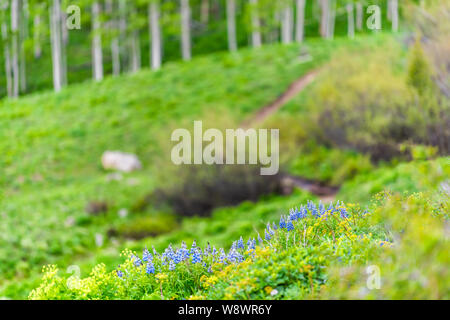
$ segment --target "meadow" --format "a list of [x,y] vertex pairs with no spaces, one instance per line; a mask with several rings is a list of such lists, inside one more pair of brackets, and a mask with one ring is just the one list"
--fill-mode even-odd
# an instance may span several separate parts
[[[157,71],[144,69],[94,82],[74,73],[77,82],[56,93],[43,90],[16,99],[3,98],[0,102],[0,297],[7,299],[418,299],[450,299],[448,224],[450,161],[450,103],[433,81],[433,65],[424,44],[409,34],[382,32],[357,35],[353,40],[339,35],[346,32],[338,23],[336,39],[309,38],[301,44],[267,44],[260,48],[243,48],[231,53],[197,42],[198,55],[190,61],[178,61],[170,42],[165,64]],[[294,187],[288,191],[280,190],[283,180],[259,180],[250,169],[218,173],[202,166],[196,171],[188,166],[176,167],[170,162],[171,134],[176,128],[189,128],[199,118],[210,128],[236,128],[256,119],[255,128],[280,128],[281,174],[302,179],[320,187],[336,191],[327,195]],[[105,150],[119,150],[138,155],[144,168],[127,174],[104,170],[100,160]],[[284,94],[291,84],[312,72],[317,73],[313,82],[267,117],[258,118],[258,112]],[[249,200],[226,205],[210,195],[247,191]],[[176,210],[176,204],[205,204],[207,210],[193,214]],[[45,89],[51,79],[34,77],[36,88]],[[267,193],[252,192],[270,183],[277,185]],[[367,270],[380,270],[381,282],[371,275]],[[86,49],[76,40],[79,50]]]

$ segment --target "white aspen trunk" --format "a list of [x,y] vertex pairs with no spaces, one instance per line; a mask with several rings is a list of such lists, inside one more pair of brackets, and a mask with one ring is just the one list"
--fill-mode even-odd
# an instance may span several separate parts
[[2,37],[4,45],[5,68],[6,77],[7,89],[7,93],[8,97],[12,97],[13,96],[12,85],[13,80],[12,79],[12,74],[11,61],[10,50],[8,40],[8,30],[7,25],[5,21],[3,21],[1,27]]
[[320,0],[321,14],[320,31],[320,35],[325,38],[328,34],[328,29],[329,29],[328,25],[329,19],[329,1],[327,0]]
[[281,27],[282,29],[281,35],[282,33],[282,41],[285,45],[286,44],[292,43],[293,31],[293,21],[292,23],[293,17],[293,11],[292,7],[289,3],[283,10],[282,15],[282,23]]
[[[120,73],[120,52],[119,41],[118,36],[115,35],[111,41],[110,47],[111,49],[112,68],[112,72],[114,76],[118,76]],[[111,16],[113,15],[114,11],[114,7],[113,0],[107,0],[105,4],[105,9],[107,13]],[[117,21],[115,18],[111,18],[109,22],[108,23],[108,27],[109,29],[114,31],[117,27]]]
[[[20,31],[19,35],[20,39],[20,54],[19,67],[20,77],[19,75],[20,83],[20,90],[22,93],[26,92],[27,87],[26,74],[26,61],[25,42],[28,37],[28,29],[29,9],[27,0],[19,1],[19,11],[20,16],[19,20],[20,26]],[[20,7],[21,3],[22,7]]]
[[359,1],[356,5],[356,29],[359,31],[361,31],[363,27],[363,6]]
[[392,21],[392,0],[387,0],[387,19],[390,21]]
[[141,55],[140,50],[139,31],[135,29],[132,33],[131,40],[131,72],[133,73],[138,72],[141,66]]
[[[131,64],[130,68],[132,73],[134,73],[140,70],[141,66],[141,51],[140,47],[139,30],[136,29],[132,31],[130,40],[131,42]],[[132,18],[137,17],[137,11],[135,7],[133,6],[131,10]]]
[[114,76],[116,76],[120,75],[121,66],[120,57],[120,47],[119,40],[116,36],[111,42],[111,47],[112,65],[113,69],[112,71]]
[[153,70],[157,70],[161,68],[162,62],[161,34],[160,23],[160,11],[159,2],[153,1],[155,2],[150,3],[149,8],[149,17],[150,21],[149,23],[150,27],[151,43],[151,66]]
[[296,23],[296,42],[300,43],[303,42],[304,36],[304,28],[305,8],[305,0],[297,0],[296,3],[297,8]]
[[42,56],[42,51],[40,39],[40,34],[41,18],[39,13],[37,14],[36,14],[33,20],[33,26],[34,24],[33,30],[33,34],[34,56],[37,60],[38,59]]
[[327,27],[327,38],[329,39],[333,39],[334,35],[335,24],[336,12],[336,7],[335,0],[329,0],[328,18]]
[[258,11],[258,0],[250,0],[250,3],[252,7],[251,14],[252,34],[252,43],[253,47],[257,48],[261,47],[262,43],[260,28],[260,21]]
[[186,61],[191,60],[191,36],[190,32],[191,22],[191,14],[190,9],[189,0],[181,0],[181,29],[182,37],[181,35],[182,49],[182,58]]
[[67,65],[67,47],[69,40],[69,35],[68,30],[66,24],[67,14],[62,10],[60,11],[61,17],[60,25],[61,27],[61,65],[62,69],[61,73],[62,79],[62,85],[64,86],[68,84]]
[[399,20],[398,5],[398,0],[392,0],[391,3],[391,11],[392,26],[392,30],[395,32],[397,32],[399,27],[399,23],[398,18]]
[[355,34],[354,15],[353,3],[349,3],[346,5],[347,15],[348,33],[348,37],[350,38],[354,38]]
[[60,10],[61,12],[60,0],[53,0],[53,5],[49,9],[50,22],[51,40],[52,56],[53,78],[54,89],[57,93],[61,90],[62,86],[62,75],[61,71],[62,67],[61,54],[61,40],[60,17],[61,19]]
[[20,86],[19,78],[20,74],[19,65],[19,0],[12,0],[11,5],[11,22],[12,44],[12,53],[11,64],[13,80],[12,89],[12,97],[19,97],[19,84]]
[[209,23],[209,19],[210,13],[209,15],[210,10],[210,6],[209,1],[211,0],[202,0],[201,5],[200,19],[203,24],[207,24]]
[[236,9],[235,0],[227,0],[226,4],[227,6],[227,24],[228,42],[228,46],[230,51],[233,52],[237,50],[237,46],[236,27]]
[[[120,15],[119,24],[119,53],[120,51],[120,45],[124,46],[125,48],[126,49],[128,48],[128,42],[126,38],[127,34],[127,20],[126,5],[126,1],[124,0],[119,0],[119,11]],[[122,51],[126,58],[128,54],[128,50],[123,50]]]
[[95,81],[101,81],[103,78],[103,63],[102,48],[100,31],[100,27],[101,27],[99,18],[100,12],[100,6],[99,2],[94,2],[92,5],[92,33],[93,31],[92,48],[93,72],[93,77]]

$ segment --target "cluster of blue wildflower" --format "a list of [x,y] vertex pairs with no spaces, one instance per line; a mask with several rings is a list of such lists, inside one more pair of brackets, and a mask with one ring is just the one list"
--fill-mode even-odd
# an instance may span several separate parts
[[[295,225],[296,221],[305,219],[309,217],[314,218],[318,218],[326,214],[332,215],[338,213],[342,219],[348,218],[348,214],[343,204],[338,201],[334,206],[331,202],[327,209],[321,202],[317,205],[313,201],[308,201],[307,205],[291,209],[288,216],[282,215],[278,223],[273,222],[267,224],[264,233],[264,240],[258,233],[257,240],[250,238],[245,245],[242,237],[233,243],[227,254],[223,248],[216,249],[208,243],[207,247],[203,250],[197,246],[195,239],[189,249],[184,241],[179,249],[174,249],[170,244],[161,255],[152,247],[152,254],[146,247],[141,258],[135,255],[132,256],[132,260],[135,267],[139,267],[145,264],[145,272],[148,274],[154,274],[166,268],[170,271],[176,270],[178,265],[185,264],[201,265],[209,271],[207,272],[212,272],[212,264],[219,263],[226,265],[231,264],[237,264],[242,262],[249,257],[253,257],[256,246],[258,241],[260,245],[264,244],[264,241],[269,242],[275,236],[277,231],[285,230],[288,232],[295,230]],[[161,263],[159,267],[153,262],[156,256]],[[118,270],[117,275],[123,278],[123,272]]]

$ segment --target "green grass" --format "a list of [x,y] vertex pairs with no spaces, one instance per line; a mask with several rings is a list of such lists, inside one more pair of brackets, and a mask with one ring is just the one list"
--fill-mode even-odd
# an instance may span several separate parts
[[[226,208],[215,211],[213,218],[190,218],[175,222],[166,221],[174,230],[155,238],[133,241],[121,239],[109,239],[106,235],[111,228],[126,229],[145,222],[159,230],[168,231],[160,216],[167,214],[151,207],[145,212],[132,212],[125,218],[118,216],[119,210],[132,208],[138,201],[156,187],[167,147],[172,129],[191,125],[193,120],[206,119],[221,127],[220,118],[230,117],[232,123],[237,127],[243,119],[280,95],[290,83],[312,69],[322,66],[337,49],[345,47],[351,50],[384,44],[386,37],[382,35],[368,38],[362,37],[354,40],[310,41],[306,43],[313,60],[306,63],[299,63],[299,46],[267,46],[259,50],[244,49],[235,54],[220,53],[198,58],[188,63],[169,63],[159,72],[144,70],[136,74],[106,79],[101,83],[86,82],[66,88],[59,94],[50,93],[34,94],[18,100],[0,100],[0,167],[2,171],[0,178],[0,274],[0,296],[25,299],[31,289],[38,285],[42,265],[55,262],[63,268],[74,264],[79,265],[84,276],[96,263],[103,262],[110,271],[122,261],[118,253],[125,248],[140,250],[147,244],[162,248],[169,244],[197,239],[203,246],[208,239],[219,246],[229,246],[229,241],[262,228],[264,222],[305,201],[311,195],[296,193],[289,197],[268,197],[255,204],[245,203],[235,208]],[[372,167],[360,165],[361,154],[327,149],[321,146],[309,146],[308,154],[297,157],[290,169],[293,173],[328,182],[342,182],[356,175],[360,184]],[[103,151],[116,149],[137,154],[143,162],[144,170],[124,175],[121,181],[109,181],[109,173],[101,169],[100,158]],[[109,210],[104,215],[90,216],[85,211],[85,206],[92,200],[108,202]],[[302,121],[302,106],[292,111],[293,105],[288,105],[287,116],[298,123]],[[359,187],[350,183],[340,193],[345,198]],[[365,199],[378,188],[372,188],[369,193],[362,194],[354,199]],[[98,247],[95,240],[98,235],[103,235],[104,243]],[[318,170],[316,166],[320,162],[325,168]],[[410,187],[409,181],[401,186]]]
[[[333,42],[313,41],[307,44],[314,59],[307,63],[298,63],[298,45],[286,46],[276,45],[257,50],[243,50],[233,55],[222,53],[197,58],[188,63],[169,63],[160,72],[142,71],[133,75],[105,79],[102,83],[87,82],[66,88],[59,94],[50,93],[34,94],[18,100],[0,100],[0,165],[2,172],[0,179],[0,194],[2,222],[0,229],[0,262],[1,282],[22,281],[35,274],[43,264],[62,260],[71,261],[96,249],[95,236],[98,232],[106,237],[104,246],[110,245],[105,234],[109,228],[133,221],[136,217],[119,218],[118,210],[128,208],[154,188],[158,160],[164,147],[170,140],[171,129],[216,114],[230,114],[235,121],[239,121],[278,96],[293,81],[309,70],[322,64],[336,48],[347,44],[347,40],[337,40]],[[108,181],[108,173],[101,169],[100,158],[104,150],[117,150],[136,153],[144,163],[144,169],[139,172],[125,175],[121,181]],[[108,201],[109,211],[103,216],[94,217],[86,214],[84,207],[92,200]],[[356,48],[367,40],[362,38],[351,44]]]
[[343,185],[338,195],[339,199],[346,201],[366,203],[376,194],[383,191],[403,193],[408,193],[419,192],[430,189],[436,182],[443,182],[449,179],[450,175],[450,157],[443,157],[433,160],[426,161],[419,160],[408,163],[401,163],[397,165],[385,166],[363,173],[348,181]]
[[[284,221],[289,224],[283,226],[276,216],[265,216],[268,222],[280,223],[278,227],[271,223],[265,229],[265,240],[254,240],[253,245],[246,245],[246,238],[257,238],[256,233],[243,230],[242,246],[237,242],[226,258],[220,251],[206,251],[204,242],[194,245],[190,239],[184,249],[190,249],[190,257],[184,252],[170,268],[165,258],[150,248],[150,259],[144,258],[141,247],[134,251],[127,250],[123,252],[120,265],[113,271],[103,263],[96,266],[89,275],[75,277],[54,266],[45,267],[41,283],[30,294],[30,299],[194,299],[316,299],[320,298],[343,299],[448,299],[449,294],[448,287],[450,278],[447,271],[449,243],[445,236],[449,202],[440,192],[427,192],[403,197],[397,194],[378,196],[367,211],[355,204],[342,204],[338,206],[319,208],[320,215],[309,207],[307,213],[301,209],[302,216],[284,216]],[[373,270],[381,270],[381,286],[376,288],[369,286],[375,284],[372,280],[376,275]],[[201,263],[195,260],[194,251],[202,248]],[[173,254],[178,254],[179,242],[171,242]],[[226,216],[218,215],[211,220],[215,222]],[[214,248],[218,248],[213,236],[211,243]],[[236,230],[234,224],[225,229]],[[202,237],[208,238],[208,234],[201,233]],[[242,259],[236,260],[236,255],[241,255]]]

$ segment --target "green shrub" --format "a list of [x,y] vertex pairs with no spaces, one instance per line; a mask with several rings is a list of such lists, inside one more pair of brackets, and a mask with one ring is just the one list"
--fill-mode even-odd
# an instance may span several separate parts
[[[372,223],[379,223],[385,226],[387,231],[395,240],[395,245],[388,250],[382,251],[381,255],[365,264],[357,264],[344,270],[337,268],[331,272],[329,284],[322,292],[321,298],[344,299],[441,299],[448,300],[450,296],[450,275],[449,271],[450,257],[450,245],[448,231],[449,194],[415,194],[403,199],[398,195],[388,196],[378,203],[372,217]],[[380,269],[380,288],[368,291],[366,265],[376,265]]]
[[260,167],[256,165],[218,165],[212,166],[204,165],[202,166],[181,166],[176,175],[178,177],[176,183],[166,184],[166,186],[156,189],[150,198],[150,202],[160,206],[165,205],[172,207],[174,211],[181,216],[203,216],[208,215],[216,208],[236,205],[246,201],[256,201],[266,195],[275,194],[280,192],[280,175],[261,176],[260,171]]
[[88,277],[81,279],[73,276],[68,278],[59,276],[56,266],[46,266],[40,286],[31,292],[30,299],[193,299],[218,298],[222,299],[269,298],[298,298],[318,291],[321,285],[326,283],[326,267],[335,260],[345,265],[365,260],[373,254],[373,250],[380,250],[379,243],[384,237],[383,233],[367,224],[367,213],[356,206],[345,206],[339,203],[326,207],[321,203],[317,206],[311,201],[305,206],[291,210],[288,215],[280,217],[279,222],[268,223],[264,231],[264,240],[257,234],[258,242],[250,237],[245,245],[242,237],[233,243],[229,252],[208,245],[204,248],[198,247],[194,242],[189,250],[184,241],[178,249],[170,245],[160,254],[154,249],[149,251],[145,248],[142,257],[128,250],[124,252],[126,260],[116,270],[109,272],[103,264],[96,266]]
[[336,149],[331,149],[324,146],[319,146],[311,141],[303,145],[295,158],[290,165],[290,171],[295,174],[305,178],[315,180],[337,186],[351,179],[360,174],[369,172],[373,167],[369,157],[357,153],[353,151],[348,151]]
[[[447,152],[448,115],[446,116],[449,104],[445,101],[439,101],[433,93],[424,89],[430,85],[428,67],[417,48],[412,56],[409,81],[414,87],[409,87],[395,64],[385,62],[399,60],[391,56],[399,50],[393,46],[392,53],[384,53],[379,51],[365,52],[358,56],[351,55],[344,53],[335,57],[318,85],[314,86],[307,102],[308,109],[311,113],[312,123],[310,130],[311,136],[321,143],[331,147],[356,150],[370,155],[373,160],[387,160],[404,155],[400,148],[401,144],[409,141],[413,142],[438,146],[443,153]],[[427,94],[427,99],[420,97],[417,92]]]
[[424,125],[420,120],[420,114],[414,106],[414,95],[400,76],[393,73],[390,66],[384,61],[387,57],[383,54],[366,52],[357,57],[345,54],[334,59],[329,68],[323,75],[320,84],[314,87],[308,102],[308,108],[313,114],[313,135],[321,142],[329,146],[347,149],[353,149],[371,155],[374,160],[388,159],[399,155],[397,144],[421,134]]
[[156,236],[173,231],[177,228],[178,225],[175,216],[172,214],[160,214],[148,216],[147,215],[136,218],[128,222],[124,223],[120,225],[116,228],[110,230],[110,234],[116,235],[116,234],[122,237],[133,239],[140,239],[148,237],[152,237]]
[[426,58],[420,42],[420,39],[416,39],[415,45],[412,48],[410,54],[411,56],[409,62],[407,79],[407,83],[413,87],[418,91],[419,95],[422,95],[433,87],[431,69]]
[[428,161],[420,160],[408,163],[402,163],[392,167],[383,166],[369,172],[363,173],[348,181],[343,184],[337,196],[342,200],[363,203],[367,202],[374,196],[380,192],[400,192],[408,194],[416,192],[434,190],[450,176],[450,166],[448,165],[449,157]]

